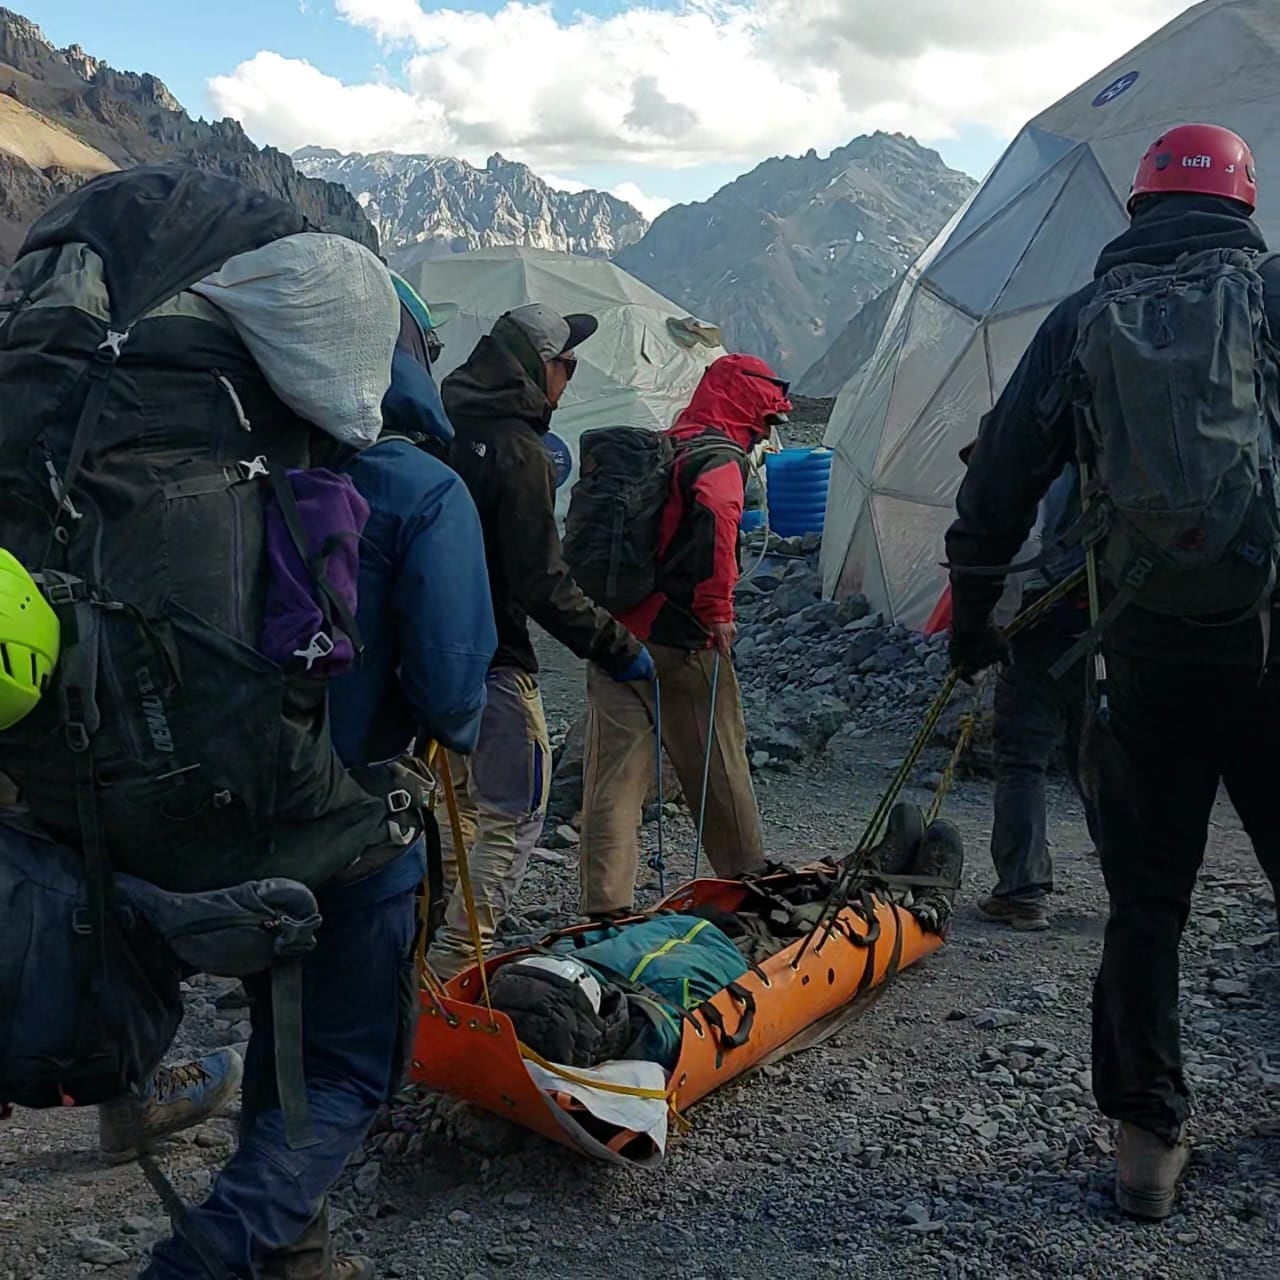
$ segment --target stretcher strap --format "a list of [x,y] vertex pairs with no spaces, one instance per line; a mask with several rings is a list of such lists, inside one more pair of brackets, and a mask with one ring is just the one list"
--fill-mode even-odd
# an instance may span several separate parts
[[484,1004],[491,1017],[493,1012],[485,963],[485,958],[467,852],[464,843],[456,793],[446,752],[440,751],[438,755],[441,780],[444,792],[454,846],[458,877],[463,893],[471,938],[482,988]]
[[604,1081],[577,1073],[547,1060],[522,1042],[518,1042],[519,1051],[522,1057],[559,1078],[575,1084],[608,1093],[638,1098],[666,1102],[673,1121],[684,1131],[691,1127],[676,1109],[674,1089],[651,1089],[638,1086],[630,1086]]

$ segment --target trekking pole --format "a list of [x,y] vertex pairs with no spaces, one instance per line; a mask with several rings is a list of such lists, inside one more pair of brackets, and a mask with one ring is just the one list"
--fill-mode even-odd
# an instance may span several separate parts
[[653,683],[655,704],[654,725],[656,777],[656,787],[658,814],[657,851],[648,858],[649,868],[657,872],[660,896],[665,896],[664,802],[661,717],[661,698],[659,677],[655,674]]
[[707,794],[711,759],[715,729],[715,713],[721,662],[721,653],[718,647],[714,656],[708,719],[708,727],[695,846],[693,870],[693,878],[697,880],[704,835]]

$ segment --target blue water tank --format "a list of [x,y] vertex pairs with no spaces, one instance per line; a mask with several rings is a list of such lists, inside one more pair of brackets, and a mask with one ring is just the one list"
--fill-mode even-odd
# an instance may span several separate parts
[[833,455],[829,449],[803,449],[797,448],[766,455],[766,473],[770,531],[781,537],[793,537],[823,531]]

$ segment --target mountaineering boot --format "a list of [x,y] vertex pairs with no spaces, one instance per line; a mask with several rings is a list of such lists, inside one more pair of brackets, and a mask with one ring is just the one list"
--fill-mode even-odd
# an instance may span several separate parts
[[913,868],[925,830],[924,816],[920,806],[900,800],[890,811],[884,837],[870,852],[868,866],[886,876],[906,874]]
[[941,882],[935,885],[921,885],[915,889],[912,913],[935,932],[941,932],[951,918],[955,898],[963,871],[965,853],[962,835],[954,823],[939,818],[929,825],[924,834],[911,873],[918,876],[934,878]]
[[333,1255],[331,1234],[328,1222],[327,1206],[322,1204],[320,1211],[293,1245],[288,1248],[270,1253],[261,1259],[257,1274],[265,1280],[374,1280],[376,1269],[372,1260],[362,1255]]
[[1174,1145],[1126,1120],[1120,1124],[1116,1144],[1117,1161],[1115,1194],[1118,1207],[1125,1213],[1146,1219],[1161,1220],[1169,1216],[1173,1208],[1177,1185],[1189,1159],[1190,1147],[1183,1135]]
[[114,1099],[99,1106],[99,1145],[102,1156],[110,1163],[121,1163],[137,1158],[139,1139],[146,1143],[183,1131],[208,1119],[235,1097],[243,1074],[243,1062],[234,1050],[227,1049],[179,1066],[157,1068],[143,1096]]
[[1039,902],[1022,902],[994,895],[978,900],[978,911],[991,920],[1007,924],[1017,931],[1043,931],[1049,928],[1048,910]]

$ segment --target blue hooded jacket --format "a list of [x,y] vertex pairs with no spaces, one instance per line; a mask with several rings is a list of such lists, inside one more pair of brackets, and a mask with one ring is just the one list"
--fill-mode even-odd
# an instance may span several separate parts
[[407,440],[387,437],[357,455],[344,470],[371,508],[361,546],[358,619],[366,647],[355,668],[330,684],[331,730],[336,751],[349,767],[380,763],[401,756],[415,737],[433,738],[455,752],[473,751],[485,702],[485,677],[497,645],[479,517],[465,484],[451,469]]
[[384,437],[352,459],[344,470],[371,509],[361,542],[357,618],[366,646],[355,668],[330,686],[331,732],[336,751],[350,769],[399,758],[415,739],[433,739],[462,754],[474,750],[485,700],[485,676],[497,644],[480,521],[467,487],[456,473],[418,445],[447,444],[454,434],[430,372],[419,322],[401,297],[401,331],[393,357],[391,383],[382,403]]

